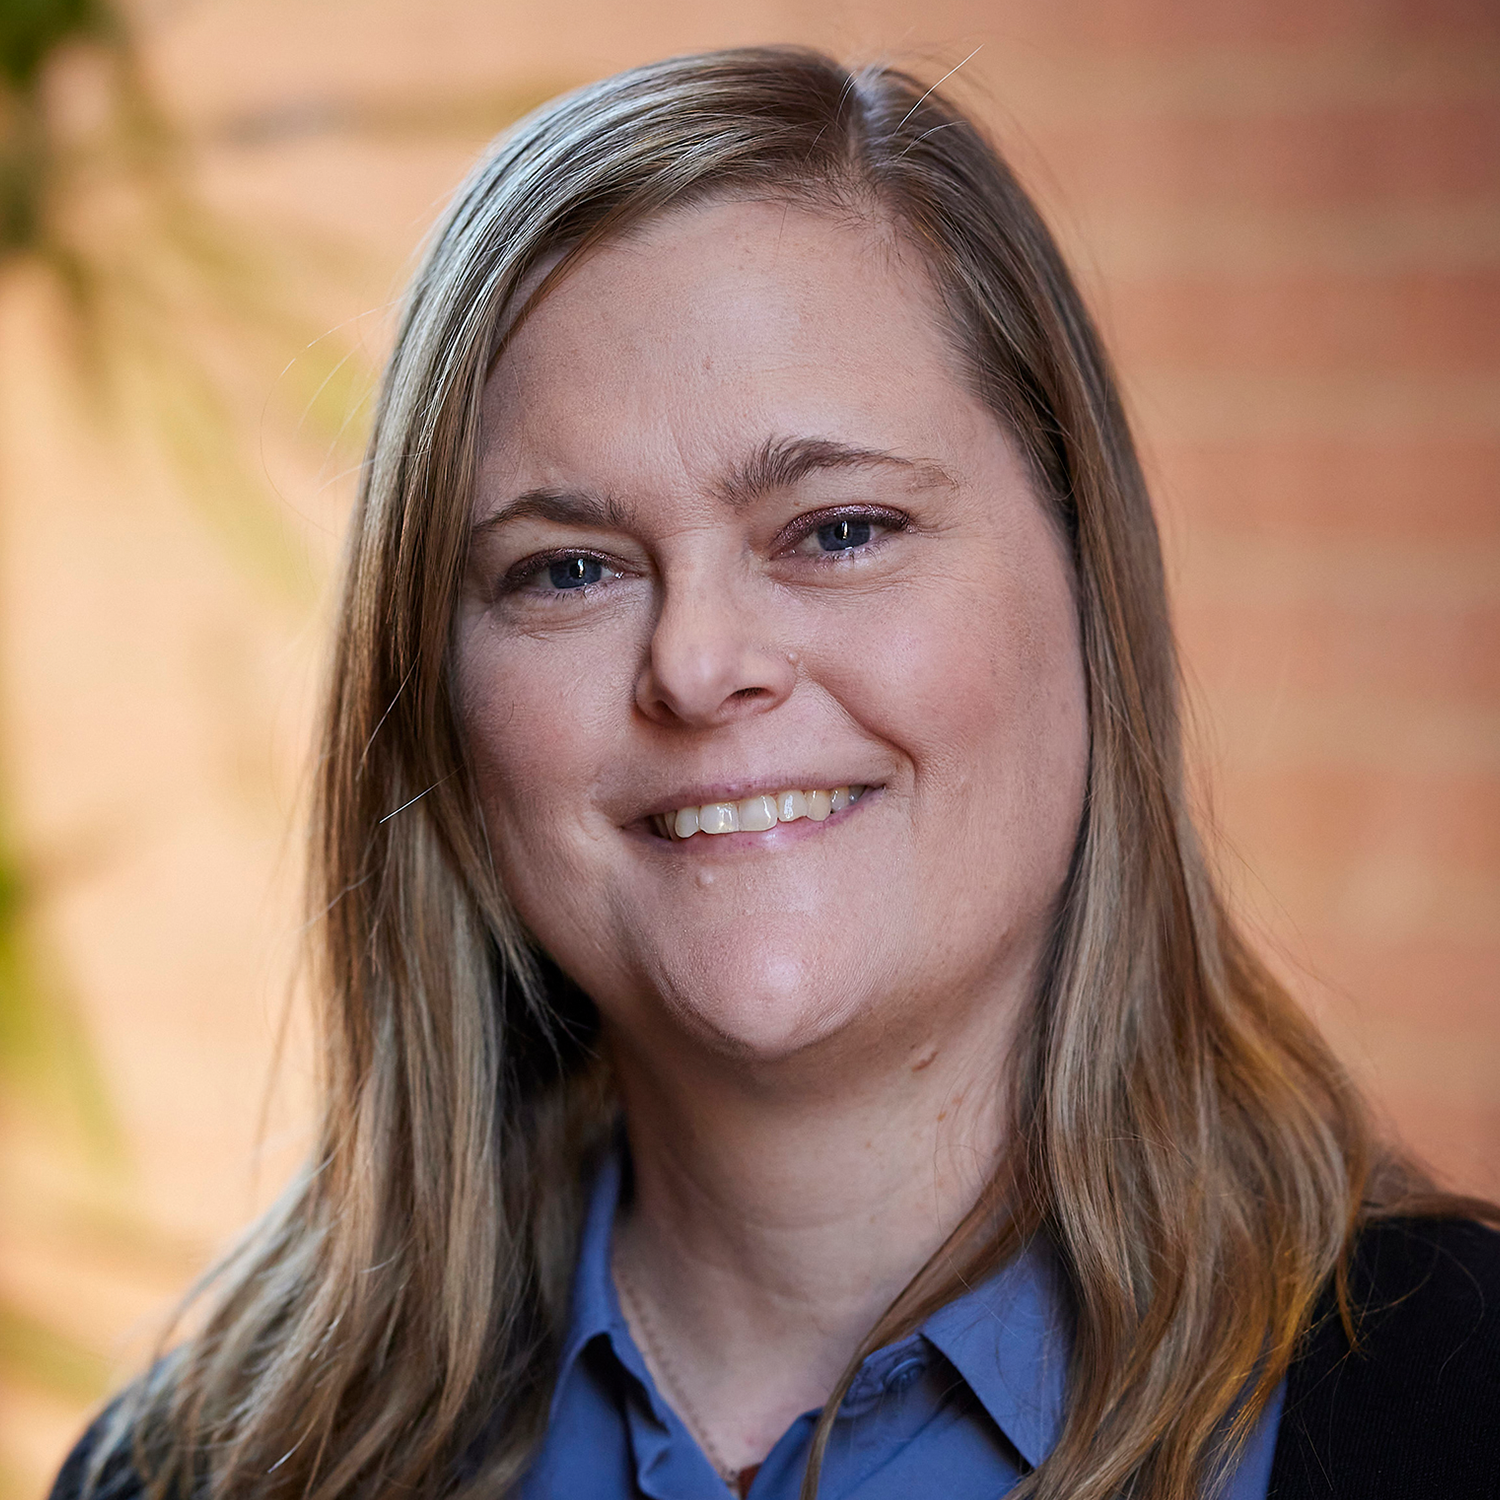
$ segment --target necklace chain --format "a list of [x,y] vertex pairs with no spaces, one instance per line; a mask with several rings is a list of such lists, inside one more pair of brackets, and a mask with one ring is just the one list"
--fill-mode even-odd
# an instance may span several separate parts
[[728,1465],[713,1442],[706,1425],[665,1353],[644,1302],[623,1270],[617,1253],[611,1258],[614,1280],[628,1319],[639,1329],[647,1355],[659,1374],[667,1394],[679,1411],[685,1423],[719,1476],[731,1490],[738,1490],[739,1471]]

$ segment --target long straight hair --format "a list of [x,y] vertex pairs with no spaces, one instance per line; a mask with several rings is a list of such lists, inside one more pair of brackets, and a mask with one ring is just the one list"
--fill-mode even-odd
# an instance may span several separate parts
[[1004,1080],[1010,1114],[1005,1161],[971,1214],[874,1328],[824,1412],[802,1494],[813,1497],[832,1418],[860,1356],[897,1335],[1035,1234],[1047,1236],[1065,1273],[1074,1328],[1066,1419],[1054,1451],[1021,1485],[1036,1500],[1188,1500],[1222,1475],[1283,1374],[1319,1292],[1340,1271],[1361,1218],[1407,1203],[1421,1184],[1375,1148],[1359,1101],[1321,1040],[1226,915],[1189,814],[1181,749],[1177,670],[1152,509],[1110,370],[1087,311],[1039,214],[981,131],[939,94],[889,67],[850,71],[811,51],[760,48],[679,59],[627,72],[551,103],[506,134],[460,189],[415,276],[386,378],[352,529],[321,749],[312,873],[322,1034],[322,1126],[308,1167],[215,1277],[204,1321],[140,1383],[116,1426],[158,1491],[233,1499],[504,1495],[536,1455],[555,1379],[588,1162],[608,1138],[616,1104],[594,1047],[595,1013],[529,943],[495,878],[450,692],[452,632],[476,468],[481,391],[529,286],[533,303],[588,250],[662,213],[719,195],[766,197],[892,229],[923,255],[972,386],[1019,444],[1073,552],[1091,734],[1086,805],[1047,963]]

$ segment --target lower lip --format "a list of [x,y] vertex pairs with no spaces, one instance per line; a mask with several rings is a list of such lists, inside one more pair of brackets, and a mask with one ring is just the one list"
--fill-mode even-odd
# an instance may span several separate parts
[[859,800],[821,821],[805,817],[776,825],[771,829],[720,834],[696,833],[685,839],[662,838],[645,824],[636,824],[636,830],[654,847],[674,853],[721,852],[725,853],[779,848],[842,824],[879,795],[883,787],[868,785]]

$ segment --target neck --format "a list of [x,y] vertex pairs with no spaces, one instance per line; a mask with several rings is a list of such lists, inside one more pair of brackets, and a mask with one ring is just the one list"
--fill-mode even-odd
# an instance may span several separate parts
[[612,1040],[632,1151],[635,1191],[616,1228],[616,1275],[628,1287],[627,1314],[657,1381],[711,1454],[732,1469],[760,1461],[796,1415],[823,1404],[853,1354],[888,1306],[969,1211],[994,1168],[1001,1142],[996,1067],[1006,1041],[991,1012],[962,1035],[868,1055],[749,1067]]

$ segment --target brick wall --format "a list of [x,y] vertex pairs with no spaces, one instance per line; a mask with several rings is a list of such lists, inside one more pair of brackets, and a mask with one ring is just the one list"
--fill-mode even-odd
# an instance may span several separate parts
[[[340,271],[303,287],[328,327],[351,318],[375,360],[387,335],[384,310],[428,219],[482,142],[484,109],[670,52],[750,41],[805,40],[851,56],[892,55],[935,75],[970,55],[953,88],[987,117],[1058,225],[1118,358],[1159,498],[1203,772],[1229,878],[1275,961],[1316,1011],[1397,1129],[1455,1183],[1500,1193],[1500,75],[1500,13],[1490,0],[987,0],[982,4],[869,0],[614,3],[582,0],[225,0],[212,6],[140,6],[145,61],[198,142],[203,191],[264,234],[345,247]],[[1,308],[9,353],[0,381],[13,494],[1,556],[10,763],[28,837],[38,849],[97,849],[48,890],[46,925],[110,1075],[134,1166],[102,1187],[34,1131],[0,1137],[0,1290],[106,1360],[140,1352],[126,1337],[248,1212],[260,1082],[275,1032],[269,949],[289,949],[296,924],[287,842],[317,646],[307,614],[258,599],[177,503],[60,437],[46,399],[43,314],[12,299]],[[86,1396],[0,1379],[0,1493],[36,1495],[81,1416]],[[315,463],[260,449],[316,571],[325,565],[348,491]],[[419,126],[343,131],[330,125],[367,103],[417,105]],[[434,129],[428,104],[456,100],[455,123]],[[256,390],[244,419],[259,432],[266,404]],[[110,704],[109,734],[90,716]]]
[[[1095,295],[1138,414],[1164,521],[1186,664],[1202,708],[1200,742],[1233,880],[1279,961],[1408,1141],[1456,1184],[1500,1190],[1500,372],[1500,13],[1486,7],[1353,5],[1157,11],[1129,5],[1094,13],[1099,90],[1030,132],[1093,271]],[[1090,23],[1079,8],[1073,37],[1082,47]]]

